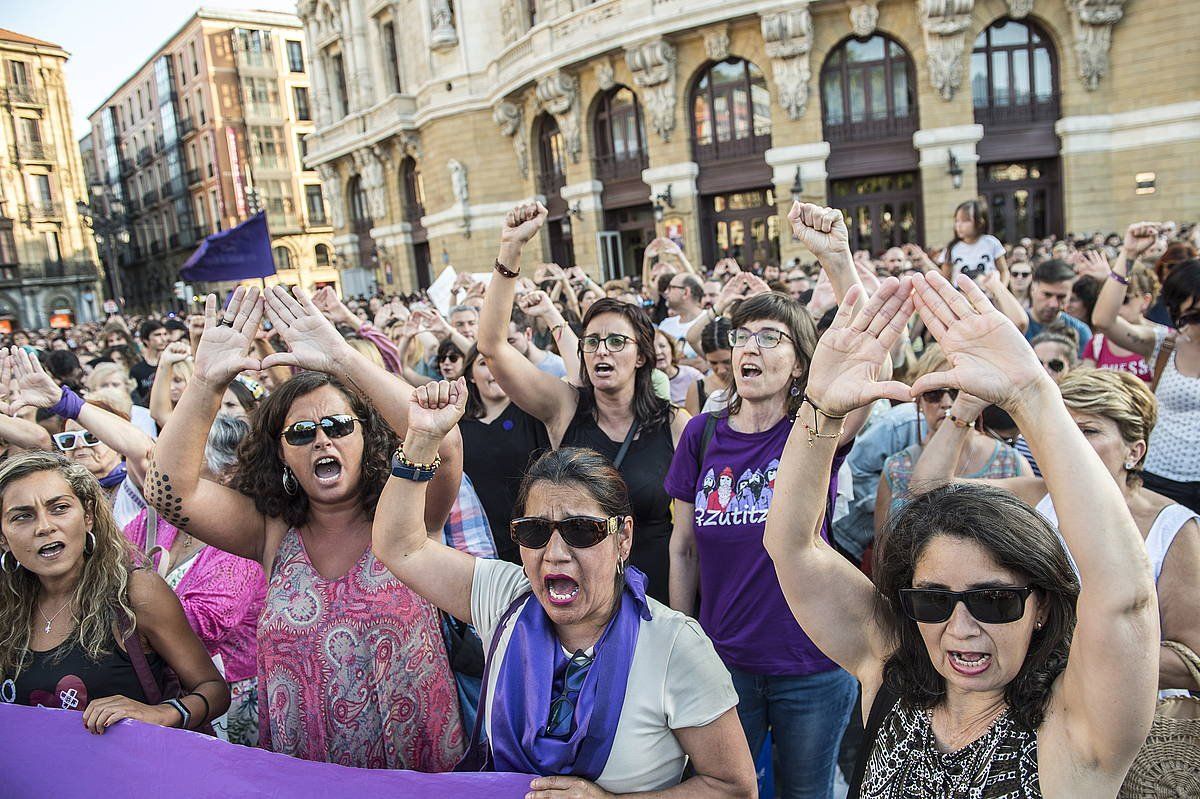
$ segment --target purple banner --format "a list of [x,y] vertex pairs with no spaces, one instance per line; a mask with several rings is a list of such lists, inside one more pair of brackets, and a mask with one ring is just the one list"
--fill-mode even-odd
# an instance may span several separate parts
[[427,774],[409,771],[366,770],[300,760],[283,755],[233,745],[202,735],[125,720],[98,736],[85,731],[80,712],[0,703],[0,798],[52,797],[59,799],[110,797],[162,796],[177,799],[197,797],[285,797],[289,799],[386,796],[390,799],[427,799],[431,797],[487,797],[520,799],[528,792],[531,776],[512,774]]

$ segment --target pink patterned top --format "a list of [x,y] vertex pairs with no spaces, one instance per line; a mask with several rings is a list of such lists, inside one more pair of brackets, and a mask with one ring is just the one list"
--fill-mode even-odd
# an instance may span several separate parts
[[341,578],[326,581],[312,566],[297,530],[289,530],[283,537],[271,569],[266,604],[258,626],[260,747],[301,758],[363,768],[407,769],[430,772],[452,771],[465,747],[455,682],[450,669],[437,610],[397,579],[366,549],[357,563]]
[[[253,677],[256,673],[256,628],[263,603],[266,587],[262,569],[257,562],[236,556],[211,546],[205,546],[195,557],[195,561],[175,589],[189,623],[211,655],[221,655],[226,681],[235,682]],[[147,535],[147,512],[143,509],[125,528],[125,537],[144,552]],[[168,550],[180,531],[159,517],[156,544]]]

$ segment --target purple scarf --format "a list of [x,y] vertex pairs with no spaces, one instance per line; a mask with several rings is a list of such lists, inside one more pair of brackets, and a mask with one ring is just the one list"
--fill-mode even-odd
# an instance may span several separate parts
[[572,775],[595,781],[606,765],[615,736],[642,619],[652,620],[645,593],[646,576],[634,567],[627,567],[620,605],[594,648],[594,660],[586,675],[574,708],[574,731],[567,740],[545,736],[550,709],[556,665],[565,660],[551,621],[539,602],[531,597],[517,618],[505,655],[498,672],[491,714],[491,743],[496,771],[544,775]]
[[107,489],[120,485],[126,479],[127,473],[126,465],[123,461],[107,475],[99,480],[101,487]]

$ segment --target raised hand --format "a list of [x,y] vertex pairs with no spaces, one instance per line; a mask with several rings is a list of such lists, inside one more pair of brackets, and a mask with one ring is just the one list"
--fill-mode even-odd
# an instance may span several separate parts
[[290,295],[284,286],[276,285],[267,292],[265,312],[275,329],[283,338],[291,351],[268,354],[262,361],[262,369],[277,366],[289,366],[332,374],[338,374],[354,353],[340,333],[313,303],[305,290],[297,286]]
[[1077,269],[1079,275],[1090,275],[1098,280],[1103,281],[1108,278],[1111,268],[1107,259],[1103,253],[1097,250],[1092,250],[1079,254]]
[[532,239],[542,227],[548,216],[548,210],[540,202],[520,204],[506,215],[501,232],[501,243],[506,244],[512,244],[522,246]]
[[411,395],[408,414],[408,434],[439,440],[452,430],[461,418],[465,410],[467,395],[464,379],[460,377],[453,381],[439,381],[428,383],[415,389]]
[[830,327],[820,339],[810,362],[806,394],[819,409],[833,415],[843,415],[882,397],[904,401],[911,400],[910,387],[897,381],[879,380],[879,375],[891,348],[902,334],[915,306],[911,294],[911,279],[888,277],[857,314],[855,310],[865,293],[859,284],[851,288]]
[[177,341],[171,343],[160,355],[160,362],[170,366],[176,363],[184,361],[192,357],[191,349],[187,342],[183,341]]
[[553,312],[555,308],[548,295],[544,292],[539,290],[528,293],[518,298],[518,305],[526,314],[532,317],[544,317]]
[[958,282],[959,291],[938,272],[913,276],[915,306],[926,327],[938,342],[951,365],[951,369],[922,376],[911,386],[913,396],[938,388],[956,388],[1013,413],[1027,398],[1054,386],[1026,341],[1013,323],[992,305],[979,287],[968,277],[959,275]]
[[38,358],[32,356],[23,348],[15,348],[9,357],[15,389],[10,398],[9,414],[15,414],[24,407],[49,408],[57,404],[62,395],[62,389],[44,370]]
[[836,298],[831,281],[826,270],[821,269],[814,287],[813,292],[807,307],[814,316],[819,319],[830,309],[837,305]]
[[1139,222],[1130,225],[1124,235],[1123,246],[1127,258],[1134,259],[1139,257],[1154,245],[1161,233],[1161,227],[1158,223],[1148,222]]
[[842,213],[837,209],[796,201],[788,214],[794,236],[817,257],[837,253],[849,253],[848,233]]
[[871,265],[869,259],[865,263],[855,260],[855,269],[864,288],[866,296],[872,296],[878,289],[880,285],[880,280]]
[[212,388],[224,389],[233,378],[242,371],[259,371],[264,368],[261,362],[250,355],[263,313],[263,304],[257,287],[237,287],[228,308],[218,311],[217,296],[211,293],[205,299],[204,328],[196,349],[193,379]]
[[361,321],[340,299],[332,286],[324,286],[316,291],[312,296],[312,304],[334,324],[342,324],[357,330],[361,325]]

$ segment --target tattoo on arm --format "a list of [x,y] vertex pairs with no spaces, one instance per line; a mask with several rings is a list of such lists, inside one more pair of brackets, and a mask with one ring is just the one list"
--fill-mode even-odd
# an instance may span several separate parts
[[147,501],[158,511],[161,516],[174,526],[184,530],[190,522],[190,518],[182,513],[182,499],[174,490],[169,475],[160,471],[156,463],[152,461],[148,469],[144,483],[145,492]]

